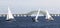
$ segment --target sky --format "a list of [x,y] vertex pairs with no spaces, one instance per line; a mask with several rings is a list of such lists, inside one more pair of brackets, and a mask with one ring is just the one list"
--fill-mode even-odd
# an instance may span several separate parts
[[40,8],[42,10],[48,10],[50,12],[48,13],[56,14],[60,14],[60,0],[0,0],[0,14],[4,14],[8,12],[7,11],[8,7],[9,7],[13,14],[18,14],[27,13],[31,11],[38,10]]

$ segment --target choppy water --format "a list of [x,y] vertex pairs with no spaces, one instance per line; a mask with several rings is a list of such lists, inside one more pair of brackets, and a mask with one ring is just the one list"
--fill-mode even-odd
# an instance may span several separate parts
[[33,17],[29,17],[31,16],[27,17],[15,17],[15,19],[16,21],[11,22],[7,22],[5,21],[6,17],[0,17],[0,28],[60,28],[60,16],[56,16],[52,17],[56,20],[52,21],[48,21],[42,16],[39,17],[39,22],[32,22],[32,18],[35,18]]

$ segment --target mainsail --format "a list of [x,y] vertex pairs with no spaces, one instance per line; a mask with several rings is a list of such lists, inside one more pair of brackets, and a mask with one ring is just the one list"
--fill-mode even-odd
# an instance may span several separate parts
[[8,7],[8,11],[6,20],[14,19],[14,18],[9,8]]

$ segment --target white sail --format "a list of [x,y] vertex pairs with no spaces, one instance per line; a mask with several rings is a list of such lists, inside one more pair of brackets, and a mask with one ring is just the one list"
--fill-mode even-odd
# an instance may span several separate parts
[[40,9],[39,9],[35,18],[35,21],[38,22],[38,19],[37,21],[40,11]]
[[8,8],[7,19],[5,20],[13,19],[14,19],[14,18],[9,8]]

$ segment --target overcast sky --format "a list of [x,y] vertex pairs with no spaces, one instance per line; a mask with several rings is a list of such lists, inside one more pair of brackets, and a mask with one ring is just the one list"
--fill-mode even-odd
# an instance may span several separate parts
[[14,13],[21,13],[19,14],[24,13],[26,13],[34,10],[38,10],[38,8],[42,9],[43,10],[48,10],[50,14],[51,13],[55,13],[53,14],[57,13],[60,14],[60,0],[0,0],[0,13],[7,13],[7,10],[8,6],[9,6],[13,14]]

